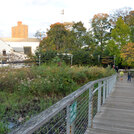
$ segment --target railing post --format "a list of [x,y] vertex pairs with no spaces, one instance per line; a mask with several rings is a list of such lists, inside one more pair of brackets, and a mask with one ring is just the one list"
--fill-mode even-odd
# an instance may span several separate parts
[[114,76],[114,77],[114,80],[113,89],[113,91],[116,83],[117,77],[117,75]]
[[104,79],[103,86],[103,105],[105,102],[106,93],[105,95],[106,92],[106,81]]
[[93,92],[93,85],[90,89],[89,87],[89,105],[88,118],[88,127],[91,128],[92,128],[93,122],[92,124],[93,112],[92,114],[93,109],[92,104],[93,106],[92,102],[93,104],[92,100],[93,102],[92,90]]
[[97,112],[100,112],[101,100],[101,88],[102,82],[99,82],[98,85],[99,89],[98,90],[98,99]]
[[110,94],[111,94],[113,87],[114,82],[113,84],[113,78],[111,78],[110,82],[111,80],[110,87]]
[[107,80],[107,86],[106,97],[107,99],[109,92],[109,80]]
[[108,97],[110,95],[111,91],[111,79],[109,79],[109,93]]
[[113,87],[113,78],[111,78],[110,81],[111,81],[110,84],[110,94],[111,94]]
[[74,123],[71,124],[70,119],[70,105],[71,104],[67,105],[67,134],[74,134]]
[[111,92],[113,92],[114,84],[114,78],[112,78],[112,84],[111,89],[112,87]]
[[115,86],[116,80],[116,76],[117,78],[116,74],[113,79],[113,83],[112,90],[113,91]]
[[67,134],[70,134],[70,112],[69,105],[67,105]]

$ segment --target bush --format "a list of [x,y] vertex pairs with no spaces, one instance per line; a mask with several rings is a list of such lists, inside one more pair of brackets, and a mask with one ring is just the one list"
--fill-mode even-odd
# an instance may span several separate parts
[[[15,69],[6,68],[0,69],[0,74],[1,72],[0,79],[0,119],[4,120],[8,122],[9,121],[17,123],[19,118],[21,117],[25,119],[26,120],[32,116],[42,111],[50,106],[56,102],[60,99],[72,92],[76,90],[82,85],[92,80],[94,80],[111,75],[115,72],[109,68],[103,69],[105,68],[99,67],[80,67],[74,66],[70,68],[71,67],[64,65],[66,64],[61,64],[61,67],[56,64],[51,64],[48,66],[49,65],[44,65],[42,66],[29,68]],[[5,125],[4,124],[0,124],[0,133],[5,132],[6,134],[7,130],[7,129]]]
[[56,93],[57,94],[63,94],[65,95],[73,91],[74,91],[73,87],[78,87],[78,85],[81,85],[89,81],[108,76],[113,74],[115,72],[109,68],[103,69],[105,68],[99,67],[77,67],[75,66],[71,68],[68,66],[64,65],[58,66],[53,64],[50,66],[45,65],[43,66],[38,67],[34,67],[27,69],[17,69],[12,71],[12,74],[11,72],[7,73],[2,73],[2,75],[0,77],[0,90],[3,91],[7,91],[12,93],[16,91],[19,92],[26,94],[31,94],[38,95],[43,93],[46,94]]
[[57,52],[54,50],[48,50],[44,52],[41,51],[40,54],[38,51],[36,54],[36,58],[38,62],[39,58],[39,54],[42,56],[40,57],[41,63],[50,63],[54,57],[55,58],[57,56]]
[[92,63],[92,59],[90,54],[89,51],[81,50],[77,50],[79,51],[73,51],[72,55],[73,53],[73,65],[91,65]]
[[0,122],[0,134],[6,134],[10,131],[9,130],[6,123]]

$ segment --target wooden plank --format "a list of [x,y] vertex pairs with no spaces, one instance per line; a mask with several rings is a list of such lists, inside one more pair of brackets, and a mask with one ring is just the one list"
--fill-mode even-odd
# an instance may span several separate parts
[[93,123],[93,128],[87,130],[86,134],[134,134],[134,83],[132,79],[132,82],[127,82],[127,78],[128,77],[124,76],[123,80],[118,79],[114,92],[112,93],[108,99],[106,99],[106,103],[102,106],[101,110],[95,117]]

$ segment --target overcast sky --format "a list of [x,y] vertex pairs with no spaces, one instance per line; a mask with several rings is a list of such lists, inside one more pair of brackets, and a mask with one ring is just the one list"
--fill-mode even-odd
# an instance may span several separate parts
[[[48,29],[51,23],[52,24],[56,22],[69,22],[76,21],[74,22],[82,21],[87,29],[88,28],[90,27],[89,22],[93,16],[94,14],[101,13],[108,13],[115,9],[126,7],[130,7],[134,10],[134,0],[0,0],[0,18],[1,16],[0,23],[0,37],[11,37],[11,27],[17,25],[17,21],[22,21],[24,25],[25,24],[29,26],[29,37],[33,37],[36,31],[41,29],[42,31],[46,31],[47,27]],[[62,9],[64,9],[64,15],[60,14]]]

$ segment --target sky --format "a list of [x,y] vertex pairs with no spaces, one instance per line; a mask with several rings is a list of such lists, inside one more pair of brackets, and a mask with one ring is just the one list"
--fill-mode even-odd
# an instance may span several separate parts
[[[90,20],[93,18],[94,14],[101,13],[109,13],[116,9],[127,7],[131,7],[134,11],[134,0],[0,0],[0,18],[1,16],[0,23],[0,37],[11,37],[11,28],[12,26],[16,26],[18,21],[22,21],[22,23],[28,25],[29,29],[29,37],[34,37],[35,34],[37,30],[43,31],[46,32],[48,28],[49,29],[51,24],[58,22],[75,22],[82,21],[87,29],[90,28]],[[64,8],[64,15],[60,13]]]

